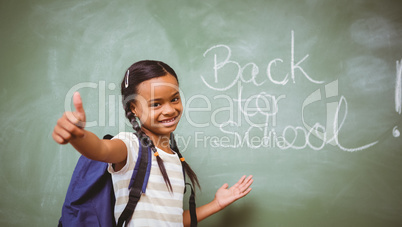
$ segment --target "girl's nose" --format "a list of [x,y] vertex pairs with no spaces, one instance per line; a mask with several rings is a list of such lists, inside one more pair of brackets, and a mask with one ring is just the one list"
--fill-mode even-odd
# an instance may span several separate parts
[[174,114],[175,112],[175,108],[170,104],[166,104],[163,109],[163,112],[161,112],[165,115],[169,115],[167,116]]

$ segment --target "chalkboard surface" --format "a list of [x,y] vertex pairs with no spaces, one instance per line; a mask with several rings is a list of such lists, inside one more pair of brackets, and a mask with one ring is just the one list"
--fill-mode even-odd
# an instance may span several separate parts
[[233,1],[214,0],[198,1],[118,1],[94,0],[54,1],[50,0],[26,1],[1,0],[0,5],[0,73],[0,125],[1,129],[0,188],[0,226],[56,226],[72,172],[79,155],[70,145],[61,146],[52,141],[51,134],[56,121],[64,111],[71,109],[71,96],[74,91],[80,91],[87,112],[88,129],[99,136],[132,130],[123,117],[119,85],[127,67],[138,60],[147,59],[162,60],[174,68],[179,76],[185,110],[176,134],[181,151],[200,177],[202,189],[197,198],[198,205],[209,202],[217,189],[225,182],[233,185],[242,174],[254,174],[255,181],[251,194],[203,222],[199,226],[402,226],[402,124],[401,120],[402,48],[402,1],[355,0]]

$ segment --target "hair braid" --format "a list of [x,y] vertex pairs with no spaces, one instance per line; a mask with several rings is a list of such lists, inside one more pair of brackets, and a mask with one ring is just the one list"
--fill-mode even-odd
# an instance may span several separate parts
[[173,133],[171,133],[171,138],[170,136],[171,144],[171,149],[178,154],[179,157],[182,162],[182,165],[185,172],[190,179],[191,182],[193,186],[197,185],[199,189],[200,187],[201,189],[197,176],[190,166],[185,160],[179,150]]
[[157,153],[156,147],[154,145],[151,139],[150,141],[150,147],[156,157],[157,162],[160,170],[162,174],[164,180],[167,186],[172,193],[173,191],[173,189],[171,184],[166,170],[164,165],[163,161]]
[[134,114],[130,109],[130,105],[128,103],[125,110],[126,112],[126,116],[129,120],[132,125],[134,130],[135,130],[135,133],[139,139],[140,143],[141,143],[146,147],[150,147],[150,148],[156,157],[157,162],[160,170],[162,174],[164,180],[168,188],[172,193],[173,189],[171,184],[165,167],[163,161],[157,153],[157,150],[154,144],[150,138],[144,133],[136,118]]

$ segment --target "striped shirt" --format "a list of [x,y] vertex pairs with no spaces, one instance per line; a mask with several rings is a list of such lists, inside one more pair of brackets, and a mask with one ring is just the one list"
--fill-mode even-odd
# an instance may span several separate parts
[[[164,163],[170,181],[173,189],[173,193],[169,191],[164,181],[156,160],[156,157],[152,155],[152,163],[150,175],[146,191],[141,197],[136,207],[131,220],[128,225],[129,227],[138,226],[183,226],[183,205],[184,181],[181,163],[177,154],[168,154],[157,147],[157,150]],[[126,165],[116,173],[110,163],[108,170],[111,174],[113,183],[116,200],[115,209],[115,217],[117,222],[128,201],[129,192],[128,187],[135,165],[138,155],[139,146],[138,139],[133,133],[127,132],[121,132],[112,139],[120,139],[126,144],[128,153]]]

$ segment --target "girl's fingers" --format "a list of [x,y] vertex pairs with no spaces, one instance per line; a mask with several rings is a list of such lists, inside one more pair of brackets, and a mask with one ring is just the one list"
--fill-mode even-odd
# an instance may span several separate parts
[[249,183],[249,182],[252,178],[252,175],[250,175],[250,176],[246,178],[246,175],[242,176],[240,180],[234,185],[237,186],[242,186]]
[[243,175],[239,181],[240,182],[244,182],[244,181],[246,177],[246,175]]
[[246,175],[245,175],[241,177],[239,181],[235,184],[234,183],[233,187],[239,187],[239,185],[241,185],[244,181],[246,177]]
[[253,188],[248,188],[247,190],[243,192],[242,197],[246,196],[252,189]]
[[58,120],[52,135],[54,139],[57,143],[63,144],[67,143],[74,137],[80,137],[84,136],[84,130],[78,127],[72,122],[68,119],[68,115],[73,113],[67,112]]
[[55,141],[60,144],[65,144],[68,142],[65,140],[54,131],[53,130],[52,136]]
[[59,125],[56,125],[52,135],[54,139],[57,143],[64,144],[68,143],[68,142],[71,138],[72,137],[70,132],[67,131]]
[[81,121],[77,115],[73,112],[65,112],[62,118],[62,120],[66,120],[75,125],[78,126],[80,125],[80,121]]
[[253,179],[253,177],[251,174],[245,181],[246,184],[251,184],[253,181],[252,177]]
[[74,115],[74,114],[70,112],[66,112],[60,120],[59,119],[58,125],[59,125],[67,131],[71,133],[73,135],[78,137],[82,137],[84,135],[84,131],[82,126],[81,128],[80,122]]
[[253,182],[252,175],[251,175],[245,179],[239,187],[239,188],[241,191],[245,191],[249,189],[252,189],[250,188],[249,188]]

